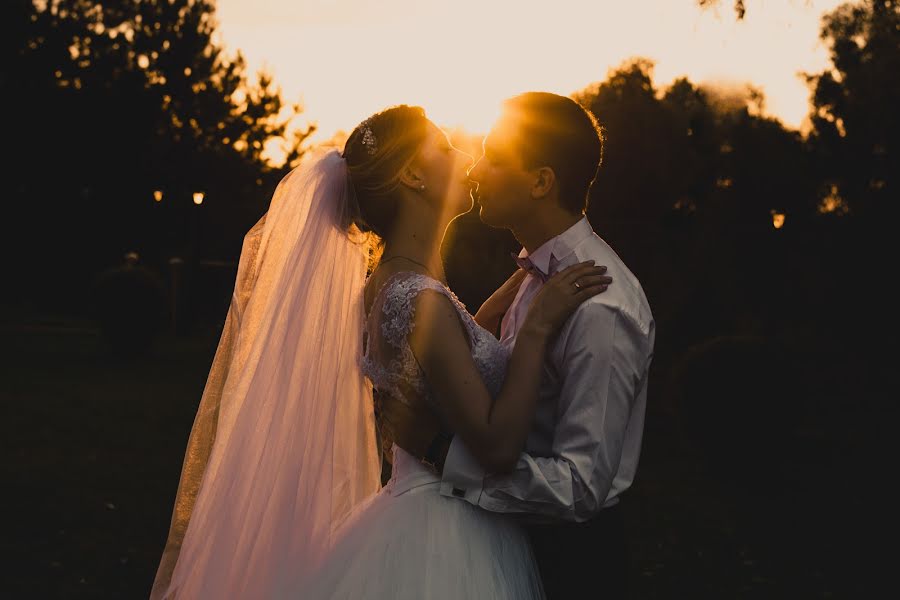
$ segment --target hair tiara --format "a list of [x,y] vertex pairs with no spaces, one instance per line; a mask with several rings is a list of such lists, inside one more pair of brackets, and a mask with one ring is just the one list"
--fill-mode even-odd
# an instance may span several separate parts
[[360,125],[362,132],[362,143],[366,148],[367,151],[370,156],[375,155],[377,151],[377,144],[376,139],[371,127],[370,120],[366,119]]

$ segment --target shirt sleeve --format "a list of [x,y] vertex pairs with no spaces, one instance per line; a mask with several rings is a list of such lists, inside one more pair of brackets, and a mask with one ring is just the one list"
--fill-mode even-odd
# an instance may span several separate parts
[[637,395],[645,383],[650,351],[646,334],[615,307],[589,301],[577,309],[560,333],[551,353],[550,360],[561,381],[557,423],[551,457],[539,457],[521,453],[514,470],[506,474],[484,474],[480,489],[469,489],[476,474],[462,444],[454,455],[452,446],[446,463],[442,493],[453,494],[491,511],[513,513],[569,521],[586,521],[602,509],[611,489],[621,456],[626,430]]

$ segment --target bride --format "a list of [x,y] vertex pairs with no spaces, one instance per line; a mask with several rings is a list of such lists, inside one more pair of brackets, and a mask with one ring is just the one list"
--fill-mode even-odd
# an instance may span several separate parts
[[[390,432],[378,432],[373,395],[389,394],[420,408],[421,420],[410,424],[427,448],[446,443],[448,430],[460,436],[471,455],[489,470],[508,470],[520,452],[533,418],[544,351],[548,341],[580,302],[606,289],[604,268],[581,262],[553,276],[537,296],[511,354],[479,322],[492,328],[515,294],[522,272],[515,274],[472,317],[447,286],[438,248],[449,221],[472,207],[467,169],[472,163],[419,108],[402,105],[382,111],[358,125],[342,151],[317,150],[279,183],[267,212],[245,236],[232,300],[187,446],[167,540],[150,598],[531,599],[545,596],[525,534],[511,517],[439,495],[439,471],[391,442]],[[389,448],[391,479],[381,487],[381,448]]]

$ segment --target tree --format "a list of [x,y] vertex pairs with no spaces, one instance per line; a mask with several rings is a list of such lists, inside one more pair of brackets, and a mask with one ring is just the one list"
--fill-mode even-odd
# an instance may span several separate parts
[[575,95],[575,99],[595,114],[605,132],[605,146],[603,162],[593,189],[589,209],[598,219],[606,222],[657,219],[670,211],[681,191],[672,189],[670,142],[673,136],[673,124],[664,106],[660,101],[652,79],[654,63],[648,59],[636,58],[611,71],[605,81],[594,85]]
[[861,2],[843,4],[823,18],[821,37],[829,46],[833,67],[823,72],[806,76],[813,91],[812,105],[813,143],[820,161],[824,193],[831,190],[822,203],[822,211],[841,213],[848,209],[873,222],[882,221],[885,211],[896,211],[900,186],[900,116],[897,109],[900,104],[900,15],[900,3],[892,0],[865,0]]
[[832,236],[831,244],[821,244],[832,271],[853,272],[854,293],[847,297],[835,289],[838,300],[823,302],[820,311],[827,319],[839,311],[860,315],[853,324],[830,334],[849,348],[861,349],[853,356],[869,381],[887,381],[887,373],[893,373],[889,336],[883,336],[883,316],[891,311],[892,296],[882,292],[884,274],[891,271],[886,258],[892,255],[900,196],[900,79],[900,4],[894,0],[863,0],[842,5],[824,17],[820,36],[830,48],[832,68],[807,77],[813,92],[811,116],[813,128],[810,143],[815,153],[823,229]]
[[[595,115],[605,131],[604,159],[591,193],[588,214],[598,233],[614,247],[640,278],[650,298],[662,299],[657,320],[676,338],[688,343],[723,332],[761,333],[755,330],[786,314],[775,309],[780,297],[770,291],[790,276],[786,269],[784,236],[775,229],[775,215],[786,215],[790,231],[800,231],[815,211],[816,189],[808,149],[799,133],[785,128],[780,121],[766,116],[763,93],[751,86],[729,88],[697,85],[682,77],[660,90],[653,81],[653,61],[637,57],[610,71],[606,79],[572,96]],[[742,274],[764,268],[768,278],[767,286],[759,286]]]
[[[2,4],[0,19],[5,30],[0,77],[0,93],[11,102],[14,188],[14,216],[19,223],[40,224],[38,228],[17,231],[9,241],[13,247],[30,247],[26,259],[37,264],[21,265],[26,273],[58,266],[66,283],[86,279],[81,275],[117,261],[129,249],[162,259],[174,251],[226,258],[239,252],[241,236],[266,208],[272,189],[288,167],[296,163],[313,128],[290,129],[301,107],[286,106],[271,77],[263,72],[251,80],[240,52],[231,56],[212,38],[216,28],[214,0],[51,0],[35,3],[21,0]],[[280,138],[287,145],[284,165],[271,165],[264,156],[265,145]],[[200,214],[190,196],[198,190],[207,196]],[[163,201],[154,203],[154,193],[159,192]]]

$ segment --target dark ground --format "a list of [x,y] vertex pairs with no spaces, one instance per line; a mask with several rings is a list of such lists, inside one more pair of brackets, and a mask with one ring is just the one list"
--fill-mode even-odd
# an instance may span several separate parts
[[[187,338],[162,337],[148,357],[133,362],[111,356],[90,322],[34,316],[0,323],[4,341],[0,358],[4,489],[6,524],[2,548],[8,567],[3,598],[146,598],[165,539],[185,445],[218,338],[217,330]],[[884,452],[892,421],[858,411],[842,415],[846,436],[831,440],[813,417],[770,481],[727,477],[703,462],[667,404],[653,400],[662,397],[659,381],[651,391],[639,474],[623,505],[633,561],[631,583],[635,598],[868,598],[876,588],[869,553],[878,522],[874,519],[876,468],[872,457]],[[830,392],[872,394],[865,382],[844,381],[847,388]]]

